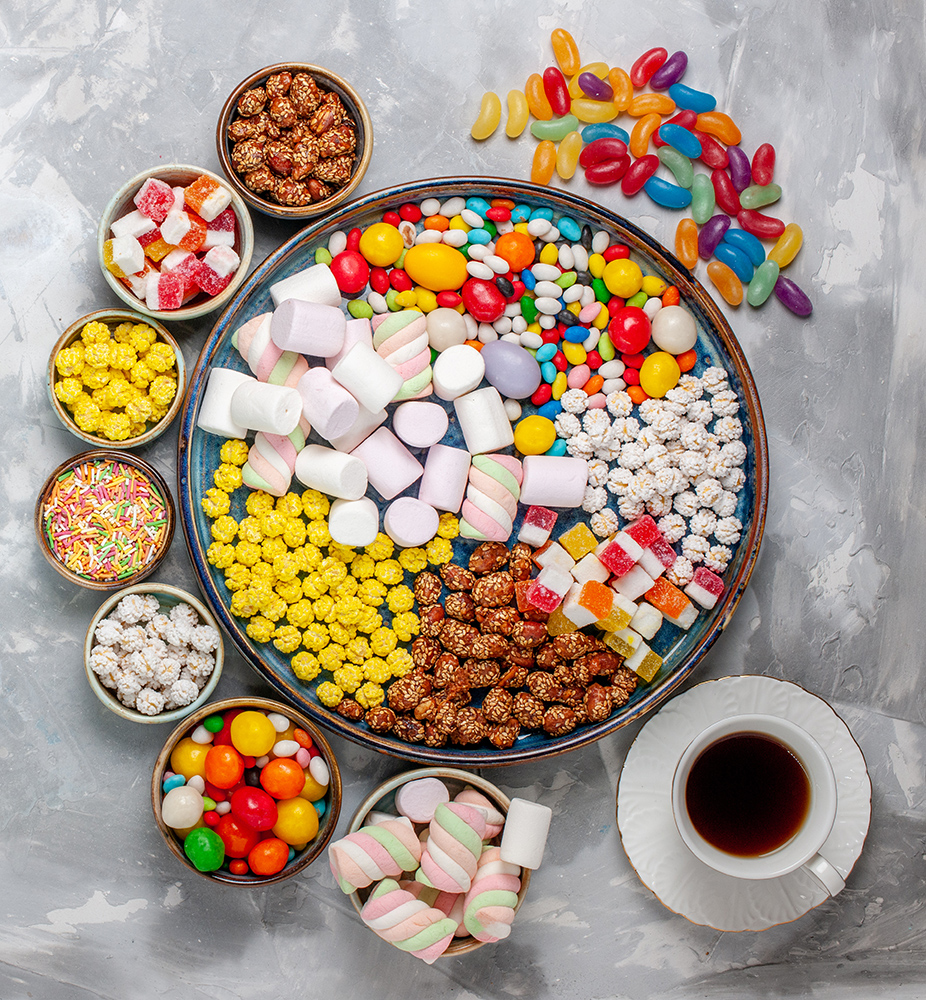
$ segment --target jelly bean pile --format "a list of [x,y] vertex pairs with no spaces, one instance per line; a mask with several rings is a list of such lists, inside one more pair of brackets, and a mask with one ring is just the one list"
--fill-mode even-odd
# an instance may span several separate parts
[[185,855],[198,871],[211,872],[223,869],[236,876],[259,878],[277,875],[314,841],[329,804],[330,768],[308,733],[282,714],[255,709],[233,709],[207,717],[174,745],[162,781],[161,819],[182,844]]
[[125,441],[139,436],[165,416],[177,392],[176,358],[172,347],[158,338],[155,330],[147,324],[119,323],[112,331],[104,322],[92,321],[85,324],[74,341],[60,350],[53,361],[57,375],[53,388],[54,394],[72,415],[75,423],[82,431],[113,441]]
[[[523,91],[509,90],[506,133],[511,139],[520,135],[534,116],[529,131],[537,140],[529,179],[538,184],[550,184],[554,173],[567,182],[580,167],[588,184],[603,186],[620,185],[623,194],[631,198],[641,191],[662,208],[691,209],[691,216],[678,224],[674,251],[685,266],[693,270],[700,258],[709,262],[707,276],[730,306],[738,306],[745,298],[752,307],[762,305],[772,293],[794,314],[805,317],[813,311],[810,299],[793,281],[780,273],[796,256],[803,239],[800,227],[759,211],[779,201],[783,190],[774,180],[776,153],[771,143],[761,143],[750,158],[741,146],[742,133],[730,116],[716,109],[716,98],[681,82],[688,67],[688,54],[655,47],[641,54],[628,71],[599,62],[582,65],[575,39],[564,29],[556,29],[550,37],[556,64],[530,76]],[[470,135],[484,141],[495,131],[501,121],[501,101],[495,93],[485,93]],[[634,120],[629,131],[614,122],[623,113]],[[777,241],[767,254],[762,241]],[[703,165],[710,173],[695,172],[695,163]]]

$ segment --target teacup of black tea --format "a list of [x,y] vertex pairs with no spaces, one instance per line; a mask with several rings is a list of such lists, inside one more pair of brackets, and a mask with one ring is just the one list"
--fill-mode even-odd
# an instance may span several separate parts
[[749,879],[772,879],[803,867],[832,895],[844,888],[842,877],[820,853],[835,821],[837,798],[835,777],[827,754],[810,734],[789,720],[766,715],[743,715],[726,719],[704,729],[688,746],[677,764],[672,787],[673,813],[681,839],[697,858],[716,870],[732,876]]

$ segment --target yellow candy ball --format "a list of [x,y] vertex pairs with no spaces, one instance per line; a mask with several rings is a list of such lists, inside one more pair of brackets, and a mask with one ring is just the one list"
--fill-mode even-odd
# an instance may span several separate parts
[[410,247],[404,256],[404,269],[414,283],[436,292],[459,289],[468,278],[467,259],[459,250],[444,243],[422,243]]
[[670,390],[678,384],[681,373],[679,366],[674,356],[666,352],[659,351],[649,355],[645,359],[640,369],[640,386],[647,395],[654,398],[662,398]]
[[554,443],[556,439],[556,429],[554,423],[547,418],[539,415],[531,415],[520,421],[514,428],[514,440],[515,448],[524,455],[537,455],[545,453]]
[[174,773],[182,775],[187,781],[194,776],[205,776],[205,762],[206,756],[212,744],[203,744],[195,742],[189,737],[185,737],[177,743],[170,755],[170,768]]
[[242,755],[258,757],[268,754],[279,737],[273,725],[263,712],[250,710],[239,713],[232,721],[229,734],[233,745]]
[[318,831],[319,819],[316,808],[306,799],[300,796],[277,803],[278,815],[277,821],[271,830],[275,836],[292,846],[305,844],[314,838]]
[[324,786],[318,783],[308,770],[306,770],[306,782],[299,796],[307,801],[312,802],[322,799],[326,794],[328,786]]
[[377,222],[367,227],[361,235],[358,248],[363,257],[373,266],[387,267],[393,265],[401,255],[404,248],[403,238],[396,227],[386,222]]
[[610,292],[614,295],[626,299],[631,297],[641,290],[643,282],[643,275],[639,265],[628,259],[624,258],[613,260],[607,263],[602,274],[602,279]]

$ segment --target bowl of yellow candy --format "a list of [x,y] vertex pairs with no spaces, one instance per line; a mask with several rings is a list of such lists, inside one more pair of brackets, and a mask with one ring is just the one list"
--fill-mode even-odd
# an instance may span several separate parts
[[63,425],[79,439],[97,447],[117,445],[124,448],[138,447],[152,442],[168,428],[182,405],[186,378],[184,358],[177,342],[161,323],[127,310],[110,309],[96,311],[77,320],[64,331],[50,354],[47,378],[49,397],[54,411]]

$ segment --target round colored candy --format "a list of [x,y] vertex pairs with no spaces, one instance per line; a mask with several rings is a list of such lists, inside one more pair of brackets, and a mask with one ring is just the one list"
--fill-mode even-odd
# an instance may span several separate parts
[[303,788],[299,794],[300,797],[310,802],[316,803],[326,795],[328,788],[328,784],[323,784],[318,781],[308,771]]
[[278,819],[272,830],[274,835],[288,844],[296,846],[305,844],[314,838],[318,831],[319,815],[311,802],[298,796],[278,802]]
[[496,242],[495,254],[500,257],[508,263],[512,272],[518,272],[530,267],[533,263],[535,258],[535,250],[533,241],[528,234],[516,230],[499,236]]
[[259,840],[260,835],[258,831],[242,821],[230,812],[221,816],[214,828],[222,841],[226,856],[234,858],[243,858],[247,856]]
[[170,761],[171,770],[177,774],[181,774],[187,781],[195,775],[204,776],[206,756],[210,748],[210,744],[203,744],[195,742],[188,736],[178,742],[171,754]]
[[230,729],[230,736],[232,744],[243,756],[259,757],[269,753],[278,738],[277,733],[273,725],[264,713],[256,710],[250,710],[239,713],[232,722]]
[[355,250],[344,250],[333,258],[329,267],[341,292],[348,295],[355,295],[364,289],[369,279],[370,268],[363,255]]
[[493,323],[503,315],[507,302],[495,282],[476,278],[469,278],[462,287],[461,293],[465,307],[472,317],[478,322]]
[[261,770],[260,781],[264,790],[277,799],[288,799],[299,795],[305,784],[305,773],[303,769],[297,762],[290,758],[278,758],[271,761]]
[[608,262],[603,270],[602,278],[607,288],[612,294],[625,299],[629,298],[638,292],[642,288],[643,275],[639,265],[627,258],[619,258]]
[[542,377],[540,365],[528,351],[516,344],[501,340],[497,340],[484,345],[480,353],[485,365],[485,376],[488,382],[496,388],[504,398],[523,399],[532,395],[541,383]]
[[520,421],[514,429],[514,444],[516,449],[524,455],[537,455],[545,453],[552,446],[556,439],[556,429],[553,421],[538,415],[531,415]]
[[652,321],[652,341],[661,350],[676,355],[686,352],[695,346],[697,339],[697,327],[693,316],[685,309],[677,305],[668,305],[658,310]]
[[225,857],[225,849],[221,837],[213,830],[206,827],[201,827],[190,832],[184,841],[184,852],[196,869],[202,872],[214,871],[221,867]]
[[467,258],[458,250],[444,243],[420,243],[409,248],[405,255],[403,265],[405,270],[414,283],[419,284],[432,291],[437,292],[460,289],[469,276],[467,269]]
[[658,351],[646,357],[640,369],[640,386],[647,395],[654,398],[662,398],[666,393],[677,385],[681,374],[678,363],[674,356],[664,351]]
[[366,228],[360,238],[358,249],[365,259],[373,266],[388,267],[394,264],[401,255],[404,248],[403,239],[397,227],[385,222],[378,222],[371,225]]
[[244,762],[240,754],[231,746],[221,746],[211,746],[206,756],[204,768],[204,777],[210,783],[220,789],[230,789],[241,780],[244,772]]
[[203,813],[204,804],[202,795],[195,789],[186,784],[172,789],[165,795],[161,803],[161,817],[165,825],[173,829],[187,829],[193,827],[199,820]]
[[273,837],[258,842],[248,855],[247,859],[248,865],[253,873],[258,876],[270,876],[278,873],[283,870],[288,860],[289,854],[289,845],[278,838]]
[[247,786],[237,789],[232,795],[230,801],[231,813],[255,830],[262,831],[271,829],[276,822],[278,814],[277,805],[272,796],[262,789]]
[[651,323],[649,318],[642,308],[635,306],[626,306],[617,310],[608,327],[608,334],[611,342],[617,350],[624,354],[635,354],[641,352],[649,342],[651,335]]

